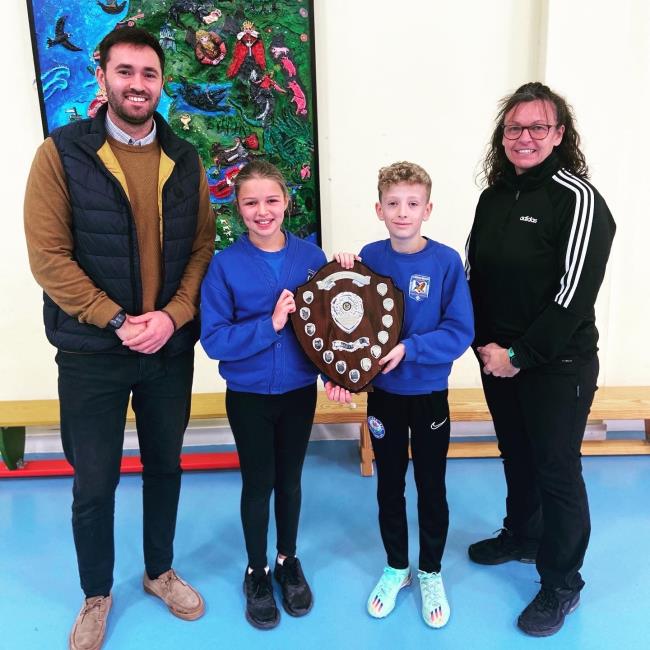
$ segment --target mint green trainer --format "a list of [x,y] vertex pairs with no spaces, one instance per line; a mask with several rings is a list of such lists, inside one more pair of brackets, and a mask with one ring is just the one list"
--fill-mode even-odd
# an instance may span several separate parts
[[367,611],[372,617],[379,618],[383,618],[389,615],[395,607],[397,595],[401,589],[410,585],[412,581],[411,574],[409,569],[395,569],[389,566],[386,566],[380,579],[370,594],[367,604]]
[[428,626],[435,628],[441,628],[447,623],[450,615],[450,608],[447,599],[443,583],[441,574],[433,572],[429,573],[419,570],[418,575],[422,599],[422,615],[425,622]]

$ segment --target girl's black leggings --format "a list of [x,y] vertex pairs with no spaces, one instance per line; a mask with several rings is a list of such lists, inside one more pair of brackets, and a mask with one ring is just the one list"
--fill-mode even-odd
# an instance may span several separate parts
[[274,499],[278,553],[289,556],[295,555],[297,533],[301,503],[301,480],[302,468],[313,421],[316,403],[316,383],[306,387],[278,395],[260,394],[226,390],[226,409],[239,456],[242,478],[241,515],[249,565],[252,569],[261,569],[267,566],[267,540],[270,496],[274,491]]

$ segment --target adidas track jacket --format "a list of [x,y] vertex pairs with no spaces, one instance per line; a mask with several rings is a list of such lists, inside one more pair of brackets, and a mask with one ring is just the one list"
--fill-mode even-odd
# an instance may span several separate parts
[[466,273],[473,299],[476,335],[474,347],[494,342],[504,347],[512,347],[523,370],[555,361],[586,359],[597,351],[598,333],[595,324],[594,304],[602,281],[616,226],[604,199],[590,183],[561,168],[557,156],[553,153],[536,167],[519,176],[511,168],[501,181],[485,190],[480,196],[466,251]]

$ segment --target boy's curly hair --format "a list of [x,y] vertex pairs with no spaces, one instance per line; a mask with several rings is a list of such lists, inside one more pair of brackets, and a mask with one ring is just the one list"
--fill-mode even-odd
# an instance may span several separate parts
[[425,186],[427,195],[427,201],[429,200],[431,191],[432,183],[431,178],[424,168],[414,163],[406,161],[399,161],[380,169],[378,176],[378,191],[379,199],[381,202],[382,194],[388,187],[399,183],[418,184]]

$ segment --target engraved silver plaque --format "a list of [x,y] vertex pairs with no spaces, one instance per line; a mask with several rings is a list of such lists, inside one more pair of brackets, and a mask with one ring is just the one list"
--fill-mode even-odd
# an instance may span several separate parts
[[331,301],[331,313],[335,323],[345,332],[349,334],[356,329],[361,321],[364,312],[363,303],[361,297],[351,292],[348,291],[337,294]]

